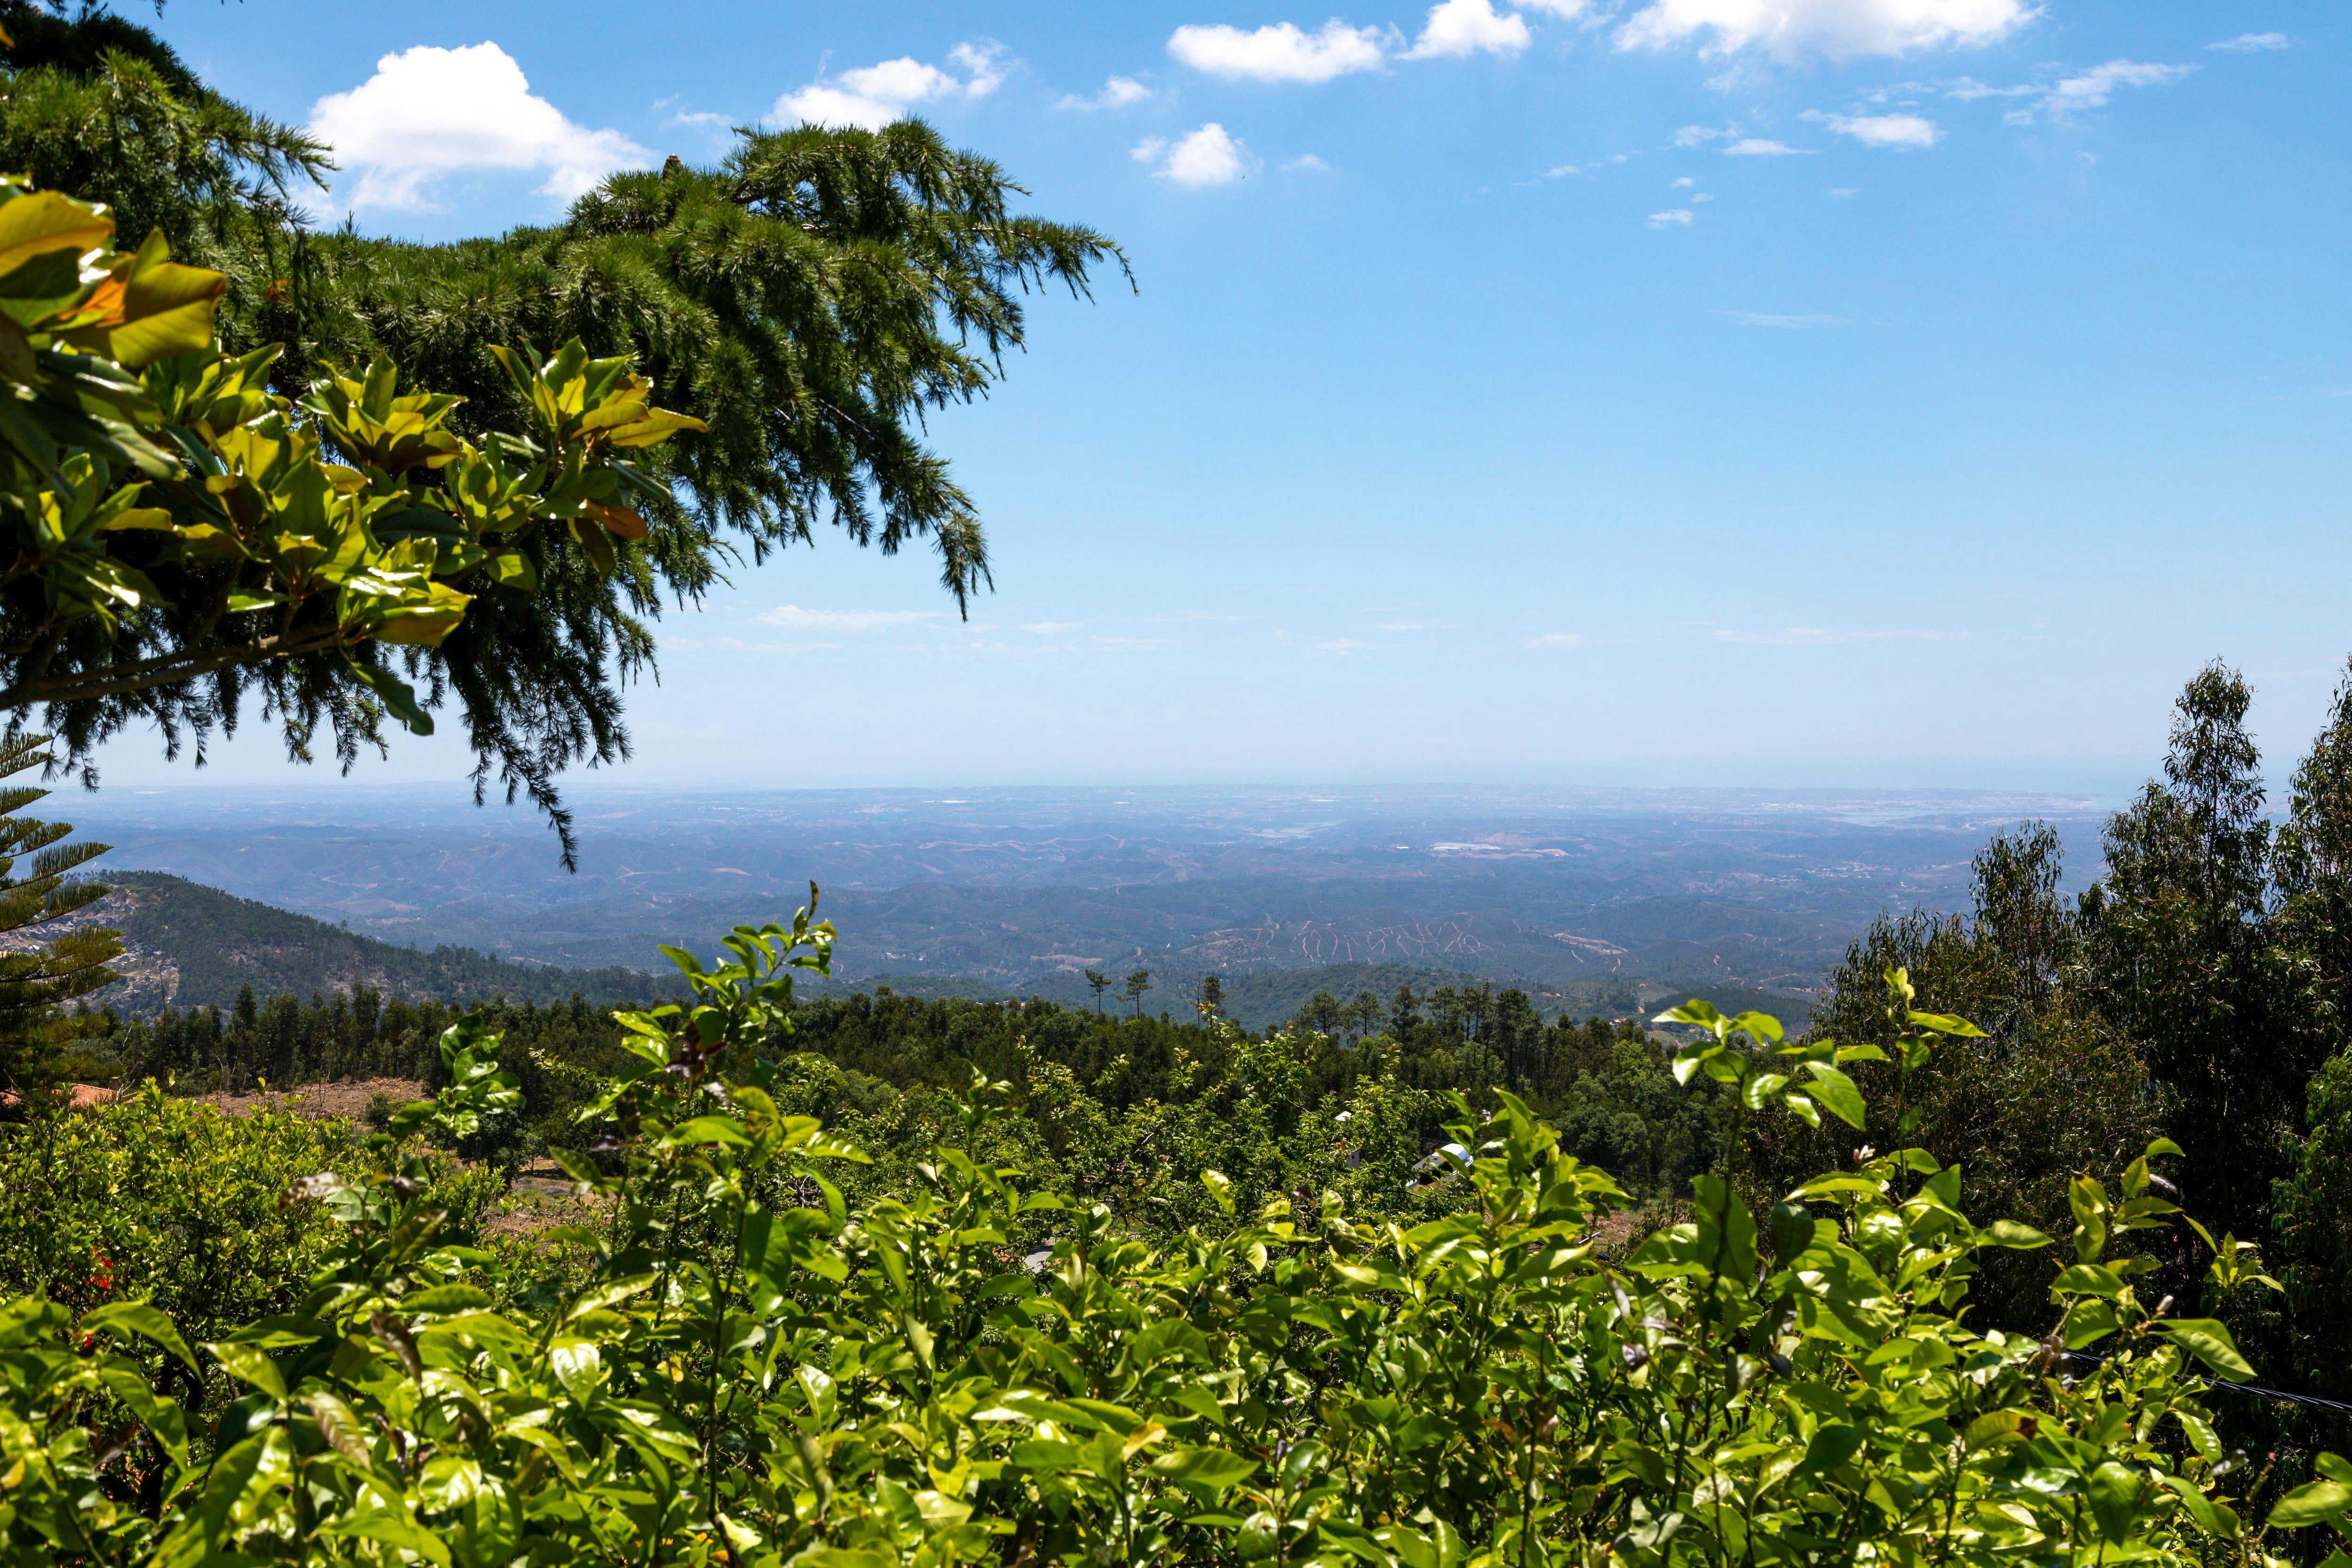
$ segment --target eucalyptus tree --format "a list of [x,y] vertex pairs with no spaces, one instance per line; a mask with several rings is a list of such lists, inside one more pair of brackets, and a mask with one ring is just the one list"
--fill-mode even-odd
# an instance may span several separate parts
[[2129,808],[2112,818],[2103,837],[2107,873],[2081,902],[2090,1002],[2104,1018],[2138,1042],[2148,1070],[2167,1092],[2168,1124],[2209,1188],[2191,1197],[2221,1225],[2250,1238],[2267,1228],[2272,1181],[2286,1174],[2283,1152],[2300,1118],[2305,1085],[2316,1061],[2294,994],[2294,964],[2277,939],[2272,843],[2258,748],[2245,723],[2252,695],[2241,674],[2217,661],[2190,680],[2176,702],[2163,779],[2150,781]]

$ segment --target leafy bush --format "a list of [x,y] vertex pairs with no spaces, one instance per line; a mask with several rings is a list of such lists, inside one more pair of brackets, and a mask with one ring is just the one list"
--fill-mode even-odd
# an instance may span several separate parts
[[[824,967],[832,933],[802,915],[793,928],[740,929],[711,971],[681,954],[695,1001],[623,1017],[635,1064],[605,1082],[588,1113],[597,1159],[572,1170],[610,1220],[551,1237],[567,1252],[534,1275],[529,1255],[467,1246],[428,1162],[380,1138],[368,1172],[321,1171],[289,1190],[344,1231],[299,1305],[194,1348],[152,1307],[20,1298],[0,1312],[0,1466],[12,1480],[1,1521],[16,1553],[88,1562],[793,1563],[818,1568],[989,1561],[1597,1564],[2234,1560],[2264,1551],[2223,1492],[2232,1473],[2200,1398],[2199,1364],[2245,1373],[2225,1330],[2140,1301],[2116,1238],[2168,1225],[2175,1210],[2150,1190],[2160,1141],[2107,1184],[2073,1183],[2073,1262],[2057,1277],[2048,1337],[1975,1331],[1961,1316],[1983,1255],[2050,1242],[2013,1221],[1979,1228],[1958,1210],[1959,1173],[1909,1147],[1808,1181],[1759,1218],[1719,1175],[1697,1180],[1689,1221],[1659,1231],[1620,1268],[1596,1259],[1591,1229],[1619,1192],[1510,1095],[1483,1125],[1457,1098],[1453,1134],[1475,1152],[1457,1211],[1412,1227],[1359,1219],[1335,1186],[1237,1208],[1225,1176],[1203,1174],[1204,1220],[1160,1246],[1136,1238],[1104,1204],[1067,1198],[987,1160],[1006,1086],[977,1080],[958,1101],[959,1135],[853,1208],[832,1177],[866,1156],[772,1092],[794,1081],[756,1051],[789,1021],[792,966]],[[1771,1019],[1692,1006],[1668,1017],[1699,1031],[1675,1068],[1722,1084],[1736,1139],[1759,1116],[1864,1118],[1847,1066],[1878,1046],[1783,1045]],[[393,1119],[446,1145],[478,1135],[518,1098],[478,1019],[446,1035],[444,1090]],[[224,1368],[244,1390],[202,1437],[149,1375],[162,1360]],[[2341,1517],[2352,1498],[2327,1464],[2273,1515],[2279,1526]],[[1912,1013],[1896,1054],[1914,1066],[1958,1020]],[[1054,1239],[1034,1272],[1012,1249],[1024,1232]]]
[[365,1167],[363,1154],[327,1127],[282,1108],[263,1108],[237,1118],[194,1101],[168,1097],[152,1084],[133,1096],[77,1113],[47,1114],[0,1132],[0,1285],[12,1291],[44,1291],[78,1312],[121,1300],[146,1299],[201,1338],[215,1337],[257,1316],[286,1312],[299,1301],[339,1239],[336,1228],[314,1205],[281,1205],[289,1184],[326,1167],[355,1175]]

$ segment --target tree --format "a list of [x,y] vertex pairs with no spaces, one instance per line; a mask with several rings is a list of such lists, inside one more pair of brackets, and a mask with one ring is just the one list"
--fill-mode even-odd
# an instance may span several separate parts
[[[2072,956],[2083,945],[2075,912],[2057,891],[2063,872],[2061,841],[2048,825],[2030,822],[1994,837],[1974,859],[1972,906],[1966,919],[1923,910],[1879,917],[1830,972],[1807,1038],[1895,1052],[1911,1010],[1985,1020],[1985,1034],[1944,1039],[1929,1061],[1912,1072],[1864,1059],[1847,1065],[1871,1106],[1860,1131],[1826,1118],[1819,1129],[1780,1120],[1758,1128],[1748,1147],[1757,1165],[1742,1177],[1758,1198],[1778,1197],[1809,1171],[1864,1146],[1887,1150],[1923,1145],[1965,1171],[1969,1197],[2046,1230],[2070,1223],[2073,1178],[2126,1158],[2164,1129],[2160,1109],[2147,1093],[2148,1070],[2136,1042],[2093,1009]],[[2030,1251],[1991,1259],[1975,1293],[1988,1325],[2029,1327],[2044,1310],[2057,1263]],[[1904,1010],[1889,1012],[1888,973],[1903,973],[1915,994]]]
[[1144,969],[1130,973],[1125,978],[1122,993],[1123,998],[1129,1001],[1136,1014],[1139,1018],[1140,998],[1151,987],[1150,970]]
[[2220,1228],[2252,1237],[2267,1227],[2272,1181],[2288,1174],[2285,1143],[2301,1116],[2304,1083],[2317,1062],[2307,1036],[2294,1026],[2291,971],[2272,930],[2271,825],[2264,818],[2258,749],[2244,724],[2252,695],[2238,673],[2217,662],[2189,681],[2176,705],[2163,781],[2150,781],[2132,807],[2111,819],[2104,839],[2108,875],[2085,894],[2082,904],[2091,1004],[2136,1042],[2167,1097],[2167,1124],[2209,1189],[2191,1196]]
[[[812,538],[820,519],[887,553],[927,538],[961,607],[991,576],[976,506],[919,435],[927,411],[983,396],[1026,339],[1023,297],[1051,283],[1085,296],[1093,268],[1126,263],[1115,244],[1090,230],[1016,214],[1021,189],[989,161],[950,149],[926,126],[748,133],[720,167],[618,175],[580,201],[562,223],[449,246],[416,246],[307,231],[289,194],[323,175],[325,148],[214,95],[152,35],[100,11],[62,15],[16,0],[0,10],[20,38],[0,109],[0,165],[105,203],[224,277],[219,326],[228,351],[288,345],[260,371],[283,398],[388,353],[412,377],[459,400],[444,411],[447,430],[475,443],[524,425],[535,395],[509,374],[499,348],[580,340],[592,361],[634,356],[708,432],[652,463],[629,537],[579,540],[531,563],[546,589],[484,583],[464,624],[404,657],[419,689],[406,723],[455,703],[477,758],[476,787],[526,792],[564,831],[553,779],[566,768],[628,756],[619,686],[652,667],[651,622],[666,596],[695,601],[732,559]],[[215,669],[142,695],[7,680],[19,700],[45,704],[70,766],[131,724],[155,724],[173,750],[231,728],[255,695],[302,758],[323,723],[347,767],[362,744],[383,744],[376,706],[311,677],[273,686]]]
[[2307,965],[2304,1017],[2333,1050],[2344,1040],[2352,1020],[2352,664],[2336,692],[2328,722],[2294,776],[2289,817],[2280,831],[2274,858],[2279,907],[2277,920],[2284,946],[2303,956]]
[[1996,834],[1974,861],[1975,942],[2000,966],[1993,997],[1974,1015],[1998,1034],[2010,1030],[2030,1030],[2055,998],[2067,972],[2081,961],[2081,933],[2073,913],[2058,891],[2063,870],[2063,850],[2056,830],[2046,822],[2029,821],[2010,833]]
[[1085,969],[1084,974],[1085,981],[1094,994],[1098,1015],[1103,1011],[1103,997],[1111,983],[1108,976],[1091,969]]
[[[551,606],[584,639],[624,634],[632,624],[619,601],[643,589],[641,564],[614,547],[647,531],[631,500],[667,493],[626,458],[699,423],[651,406],[649,386],[624,359],[591,360],[575,339],[543,364],[500,349],[496,358],[524,397],[522,433],[469,444],[448,425],[457,401],[446,393],[401,392],[394,366],[379,356],[361,380],[330,376],[296,405],[268,390],[268,348],[233,358],[213,351],[221,274],[173,262],[159,233],[129,254],[108,251],[114,220],[72,197],[0,179],[0,317],[14,332],[14,354],[0,354],[0,710],[42,707],[66,726],[68,754],[138,715],[155,719],[169,736],[234,717],[238,694],[251,688],[285,720],[289,747],[303,757],[323,716],[347,765],[363,740],[380,745],[386,714],[423,733],[433,724],[383,652],[397,647],[415,675],[462,628],[523,602]],[[569,862],[573,844],[540,760],[524,759],[520,779],[553,817]],[[531,700],[534,674],[520,667],[500,676],[501,691]]]
[[[107,894],[107,888],[87,881],[68,881],[70,872],[106,852],[108,846],[90,842],[66,844],[71,825],[41,821],[19,814],[48,793],[46,789],[20,785],[0,789],[0,936],[9,938],[9,950],[0,954],[0,1082],[23,1089],[61,1075],[55,1053],[68,1041],[89,1032],[100,1020],[63,1017],[62,1005],[96,991],[119,977],[107,964],[122,951],[117,931],[91,926],[68,927],[70,917]],[[51,760],[41,737],[0,740],[0,779],[12,778]],[[46,927],[58,934],[43,938],[33,936]]]
[[1223,989],[1221,977],[1213,973],[1203,974],[1196,990],[1195,1005],[1198,1011],[1205,1016],[1221,1013],[1224,1002]]

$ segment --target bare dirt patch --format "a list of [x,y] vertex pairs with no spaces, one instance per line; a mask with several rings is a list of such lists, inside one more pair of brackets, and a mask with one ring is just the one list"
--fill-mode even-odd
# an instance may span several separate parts
[[312,1119],[362,1119],[371,1101],[379,1094],[400,1103],[428,1097],[422,1081],[387,1077],[302,1085],[284,1092],[273,1091],[253,1093],[208,1093],[195,1098],[236,1116],[262,1108],[287,1110]]
[[1637,1209],[1620,1209],[1602,1216],[1593,1224],[1592,1231],[1597,1253],[1603,1258],[1612,1258],[1623,1251],[1632,1241],[1654,1225],[1654,1219]]
[[525,1238],[561,1224],[592,1225],[603,1218],[603,1205],[594,1199],[576,1197],[576,1184],[551,1161],[541,1159],[520,1171],[487,1227],[492,1234]]

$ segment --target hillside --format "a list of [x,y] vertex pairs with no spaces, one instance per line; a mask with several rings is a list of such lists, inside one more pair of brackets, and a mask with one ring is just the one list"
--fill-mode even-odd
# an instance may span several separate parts
[[[152,1015],[165,1007],[230,1007],[247,984],[260,997],[328,995],[361,985],[413,1000],[561,1002],[576,993],[599,1009],[673,994],[676,986],[664,975],[621,966],[573,968],[507,959],[462,946],[406,946],[162,873],[127,873],[107,879],[115,891],[84,915],[123,932],[125,979],[97,999],[126,1014]],[[1227,974],[1224,1012],[1246,1027],[1259,1030],[1288,1019],[1319,992],[1349,1002],[1367,990],[1387,1004],[1401,985],[1424,996],[1443,987],[1520,988],[1544,1018],[1627,1017],[1698,994],[1731,1011],[1750,1006],[1774,1012],[1791,1027],[1801,1027],[1808,1009],[1805,998],[1732,988],[1685,987],[1617,977],[1545,984],[1497,967],[1478,971],[1369,961]],[[995,1000],[1034,996],[1084,1009],[1096,1000],[1074,973],[1046,973],[1008,985],[945,975],[884,972],[833,980],[800,976],[800,991],[811,997],[884,988],[912,997]],[[1146,1007],[1187,1018],[1197,975],[1158,971]]]
[[229,1007],[247,984],[259,996],[330,994],[364,985],[392,996],[464,1002],[501,998],[512,1002],[560,1003],[577,993],[596,1006],[617,1006],[668,993],[672,987],[645,971],[618,967],[573,969],[509,961],[463,946],[443,945],[425,951],[365,936],[319,920],[159,873],[128,873],[105,879],[113,891],[86,915],[122,931],[126,954],[117,965],[126,977],[95,999],[120,1011],[149,1014],[164,1008]]

